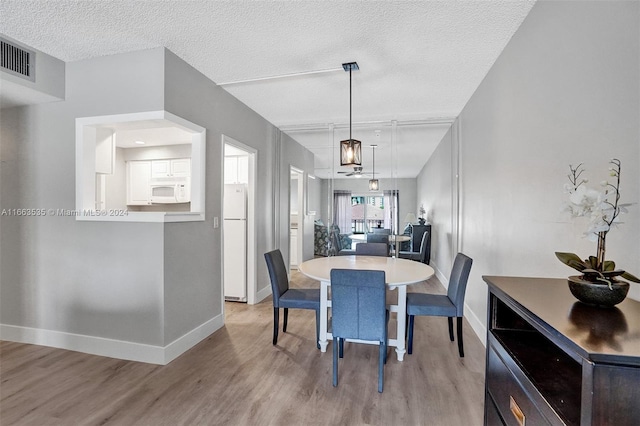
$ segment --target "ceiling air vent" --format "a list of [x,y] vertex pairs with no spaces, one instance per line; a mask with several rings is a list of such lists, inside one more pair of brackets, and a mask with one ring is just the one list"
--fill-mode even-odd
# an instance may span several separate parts
[[2,70],[26,79],[31,81],[35,81],[35,52],[19,47],[12,43],[0,37],[0,67]]

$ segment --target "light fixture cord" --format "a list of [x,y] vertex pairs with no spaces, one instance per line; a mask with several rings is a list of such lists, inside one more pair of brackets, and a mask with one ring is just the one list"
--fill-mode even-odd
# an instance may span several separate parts
[[350,81],[350,126],[349,143],[352,144],[352,67],[351,65],[349,69]]
[[373,173],[372,171],[373,175],[373,179],[375,179],[375,147],[373,147]]

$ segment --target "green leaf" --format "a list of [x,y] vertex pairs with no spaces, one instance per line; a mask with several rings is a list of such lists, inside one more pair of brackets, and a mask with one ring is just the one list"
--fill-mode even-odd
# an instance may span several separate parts
[[582,259],[579,258],[577,254],[571,253],[564,253],[560,251],[556,251],[556,256],[560,261],[566,265],[568,265],[571,260],[576,261],[582,263]]
[[588,261],[591,266],[592,269],[597,269],[597,258],[594,256],[589,256]]
[[623,274],[626,271],[620,270],[614,270],[610,271],[606,271],[602,272],[602,275],[609,278],[612,277],[618,276]]
[[578,270],[578,271],[582,271],[587,267],[583,261],[578,261],[571,259],[566,264],[572,268]]
[[603,270],[606,271],[611,271],[615,270],[615,262],[613,261],[605,261],[603,266]]
[[633,275],[627,272],[624,272],[621,276],[621,277],[634,282],[640,283],[640,279]]

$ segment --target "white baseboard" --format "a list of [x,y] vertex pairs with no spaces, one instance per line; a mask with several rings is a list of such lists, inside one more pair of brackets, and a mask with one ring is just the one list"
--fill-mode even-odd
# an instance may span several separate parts
[[224,314],[220,314],[204,323],[164,347],[164,366],[200,342],[219,329],[223,327],[224,323]]
[[[465,303],[465,317],[478,337],[482,344],[486,347],[486,327],[473,310]],[[436,276],[447,290],[449,278],[445,276],[439,268],[432,262],[430,265],[435,271]]]
[[190,331],[165,347],[91,336],[34,328],[0,324],[0,340],[40,345],[81,352],[96,355],[148,363],[166,365],[224,325],[224,317],[219,315]]
[[256,297],[256,303],[260,303],[263,300],[268,297],[272,294],[270,285],[268,286],[263,289],[257,292]]
[[469,323],[482,344],[486,347],[486,327],[473,310],[471,310],[465,302],[465,317]]

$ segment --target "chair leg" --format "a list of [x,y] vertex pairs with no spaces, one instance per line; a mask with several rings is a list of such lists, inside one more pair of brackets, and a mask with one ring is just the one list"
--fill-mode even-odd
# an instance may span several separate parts
[[284,314],[283,329],[283,333],[287,333],[286,332],[288,321],[288,308],[284,308]]
[[320,316],[320,312],[319,310],[315,310],[316,318],[316,344],[318,349],[320,349],[319,336],[319,330]]
[[[385,345],[384,356],[384,364],[386,365],[387,361],[388,343],[388,323],[390,315],[390,311],[388,309],[386,312],[386,324],[384,332],[384,341]],[[405,335],[406,333],[406,326],[405,328]]]
[[463,333],[462,326],[463,318],[461,317],[457,317],[457,329],[458,345],[459,353],[460,357],[464,357],[463,340]]
[[408,336],[409,315],[407,313],[405,320],[405,337],[404,335],[405,339],[406,340]]
[[277,344],[278,333],[279,323],[279,308],[274,307],[274,320],[273,341],[273,345]]
[[386,356],[386,344],[383,342],[380,343],[379,352],[380,350],[379,357],[379,371],[378,388],[378,392],[381,393],[383,392],[384,370],[384,360]]
[[333,349],[332,347],[333,353],[333,386],[336,387],[338,383],[338,338],[334,336],[333,341]]
[[407,350],[408,354],[412,354],[413,341],[414,321],[415,316],[410,314],[409,318],[408,329],[408,341]]
[[339,358],[343,358],[344,356],[344,338],[338,338],[339,346]]
[[452,317],[448,317],[448,321],[449,333],[450,341],[454,341],[453,326],[453,319]]

